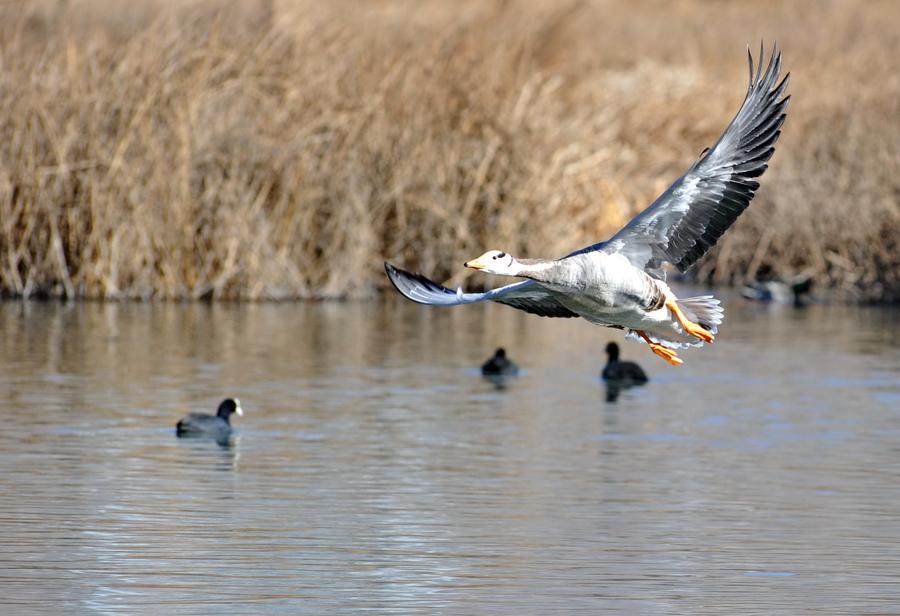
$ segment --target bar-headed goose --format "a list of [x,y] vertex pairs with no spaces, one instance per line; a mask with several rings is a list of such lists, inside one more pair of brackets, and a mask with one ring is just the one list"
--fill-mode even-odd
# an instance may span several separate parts
[[787,76],[778,82],[782,57],[776,46],[764,72],[764,50],[760,50],[759,65],[754,74],[753,58],[749,51],[750,86],[740,110],[713,147],[704,151],[692,167],[649,206],[610,239],[587,247],[559,259],[518,259],[505,251],[491,250],[464,265],[488,273],[529,279],[478,294],[448,289],[420,275],[407,272],[385,263],[387,274],[398,291],[411,300],[430,305],[458,305],[490,300],[547,317],[581,317],[593,323],[626,330],[628,337],[645,341],[656,354],[675,366],[682,363],[675,350],[712,341],[724,314],[719,301],[710,295],[679,299],[666,284],[663,263],[670,263],[683,273],[712,247],[749,204],[760,184],[755,180],[765,171],[785,119]]

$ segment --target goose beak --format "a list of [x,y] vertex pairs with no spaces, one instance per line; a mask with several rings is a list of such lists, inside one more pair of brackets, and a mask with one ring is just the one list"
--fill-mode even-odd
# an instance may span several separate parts
[[479,258],[474,259],[464,263],[465,267],[477,270],[481,270],[486,268],[487,264],[482,261],[480,256]]

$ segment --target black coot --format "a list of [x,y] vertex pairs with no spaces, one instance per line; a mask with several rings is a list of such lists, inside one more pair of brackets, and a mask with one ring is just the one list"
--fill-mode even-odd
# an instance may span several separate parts
[[505,349],[499,347],[495,352],[494,356],[489,359],[482,365],[481,370],[482,374],[486,376],[513,376],[518,374],[518,366],[506,357]]
[[629,361],[620,361],[619,358],[620,353],[618,345],[614,342],[610,342],[606,347],[606,351],[608,355],[608,361],[602,373],[602,379],[609,381],[629,381],[635,384],[648,382],[648,378],[640,366],[633,362]]
[[238,399],[229,397],[221,402],[215,416],[201,413],[192,413],[183,418],[177,423],[176,432],[178,437],[205,437],[214,438],[218,440],[227,439],[231,434],[230,415],[235,414],[242,416],[243,412]]
[[619,361],[619,346],[614,342],[610,342],[607,346],[608,361],[601,375],[606,384],[606,401],[615,402],[622,390],[647,383],[648,377],[638,364],[628,361]]

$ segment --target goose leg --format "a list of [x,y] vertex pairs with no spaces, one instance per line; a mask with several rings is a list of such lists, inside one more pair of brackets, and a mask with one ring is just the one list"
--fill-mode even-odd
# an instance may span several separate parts
[[675,351],[652,341],[651,340],[644,331],[636,330],[636,333],[649,345],[651,350],[673,366],[681,365],[684,361],[679,358]]
[[715,340],[713,334],[698,324],[688,320],[677,304],[676,300],[672,299],[667,299],[665,306],[670,310],[687,333],[701,339],[705,342],[711,343]]

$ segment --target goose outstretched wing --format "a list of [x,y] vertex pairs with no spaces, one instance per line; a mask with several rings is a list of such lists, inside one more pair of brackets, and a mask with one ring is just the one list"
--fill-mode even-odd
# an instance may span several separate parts
[[415,302],[431,305],[446,306],[475,303],[485,301],[495,301],[539,316],[571,318],[580,316],[566,308],[546,289],[531,280],[522,281],[481,293],[466,293],[459,289],[455,291],[441,285],[419,274],[404,271],[385,262],[385,270],[392,284],[402,295]]
[[634,265],[663,279],[662,262],[668,262],[684,272],[709,250],[747,207],[759,186],[757,178],[766,170],[786,116],[785,110],[790,97],[783,95],[787,87],[789,74],[778,83],[782,55],[775,45],[767,68],[763,73],[764,49],[760,49],[759,65],[754,75],[754,60],[748,49],[750,80],[748,91],[740,110],[713,147],[705,151],[690,169],[649,206],[609,240],[588,247],[571,254],[602,250],[611,253],[622,253]]

